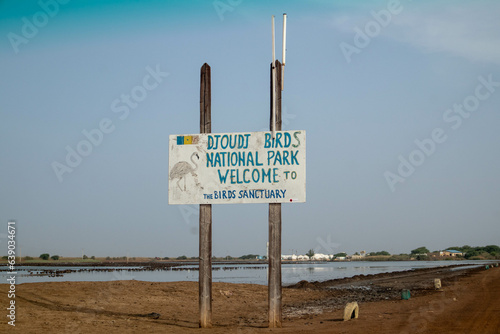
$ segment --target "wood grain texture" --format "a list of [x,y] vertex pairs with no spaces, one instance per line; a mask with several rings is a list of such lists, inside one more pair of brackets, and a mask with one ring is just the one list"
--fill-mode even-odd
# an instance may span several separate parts
[[[203,328],[207,328],[212,326],[212,208],[211,204],[201,204],[199,207],[199,309],[200,315],[199,326]],[[206,62],[201,68],[200,81],[200,133],[211,133],[211,68]]]
[[[268,294],[269,312],[269,328],[282,327],[282,287],[281,264],[281,233],[282,229],[281,208],[281,203],[271,203],[269,206],[269,260]],[[274,91],[272,81],[273,69],[271,63],[271,104],[270,129],[272,129],[272,122],[273,118],[272,113],[272,104],[274,100],[275,104],[275,131],[282,131],[281,92],[281,63],[276,59],[274,72],[275,78],[275,84]],[[277,98],[273,99],[273,95]]]

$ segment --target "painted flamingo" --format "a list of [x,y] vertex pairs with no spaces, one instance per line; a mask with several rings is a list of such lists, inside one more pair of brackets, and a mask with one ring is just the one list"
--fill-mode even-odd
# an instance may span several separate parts
[[[181,161],[175,164],[170,172],[169,177],[170,180],[178,179],[176,183],[181,191],[186,191],[186,180],[185,175],[191,174],[195,179],[196,184],[199,185],[195,171],[197,170],[198,166],[194,158],[196,157],[199,161],[199,156],[197,152],[193,152],[190,159],[194,166],[194,169],[189,162],[185,161]],[[184,189],[182,189],[179,183],[184,178]]]

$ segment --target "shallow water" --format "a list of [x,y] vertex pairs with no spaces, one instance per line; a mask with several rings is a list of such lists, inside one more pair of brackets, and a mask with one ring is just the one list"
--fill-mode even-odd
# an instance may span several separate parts
[[[135,280],[157,282],[188,281],[198,281],[198,276],[197,266],[189,266],[177,267],[173,270],[140,270],[141,267],[38,267],[31,267],[21,266],[17,268],[16,283],[52,282],[73,281],[102,281],[125,280]],[[383,262],[361,261],[353,262],[320,262],[291,264],[283,263],[282,268],[282,281],[284,285],[296,283],[302,280],[315,281],[322,281],[359,275],[367,275],[423,268],[446,266],[458,264],[481,265],[489,263],[488,261],[391,261]],[[267,284],[267,265],[261,264],[221,265],[214,265],[212,273],[213,282]],[[45,269],[61,271],[66,269],[85,270],[80,272],[66,273],[56,277],[42,276],[35,275]],[[6,279],[11,275],[1,267],[0,276],[0,281],[7,283]],[[111,271],[102,272],[96,271],[86,271],[86,269],[111,269]]]

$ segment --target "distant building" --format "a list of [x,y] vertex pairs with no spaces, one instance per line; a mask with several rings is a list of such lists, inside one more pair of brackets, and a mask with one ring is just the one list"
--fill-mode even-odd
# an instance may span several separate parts
[[288,260],[297,261],[309,260],[309,257],[306,255],[294,255],[296,254],[288,255],[283,255],[282,253],[281,258],[283,260]]
[[295,254],[289,255],[281,255],[281,259],[283,260],[302,261],[310,260],[321,261],[327,261],[333,259],[334,256],[330,254],[324,254],[318,253],[313,255],[311,259],[306,255],[293,255]]
[[325,261],[331,260],[333,257],[333,255],[330,255],[317,253],[313,255],[312,260],[316,260]]
[[465,255],[461,252],[456,250],[443,250],[445,251],[440,251],[439,255],[442,256],[450,256],[452,257],[461,256]]
[[366,257],[366,251],[362,250],[364,251],[360,251],[360,252],[361,253],[352,255],[349,257],[353,260],[359,260],[365,257]]

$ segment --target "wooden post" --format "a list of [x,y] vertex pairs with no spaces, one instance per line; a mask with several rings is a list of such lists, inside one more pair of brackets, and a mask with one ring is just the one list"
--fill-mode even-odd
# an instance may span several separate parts
[[[199,327],[204,328],[211,327],[212,323],[212,204],[200,204],[199,207],[199,308],[200,316]],[[201,68],[200,83],[200,133],[211,133],[211,68],[206,62]]]
[[[281,203],[269,203],[269,257],[268,261],[269,265],[268,288],[269,318],[269,328],[282,327],[282,290],[281,267]],[[274,129],[277,131],[282,131],[281,108],[281,71],[282,67],[280,62],[276,59],[274,72],[275,78],[274,92],[272,83],[273,77],[273,69],[271,63],[271,106],[270,129],[272,129],[273,118],[272,113],[273,108],[272,103],[275,102],[275,125]]]

